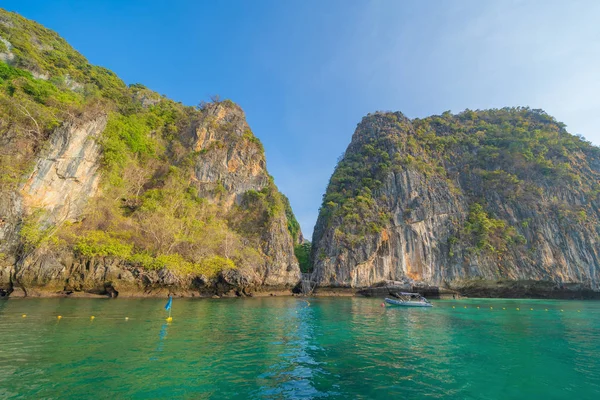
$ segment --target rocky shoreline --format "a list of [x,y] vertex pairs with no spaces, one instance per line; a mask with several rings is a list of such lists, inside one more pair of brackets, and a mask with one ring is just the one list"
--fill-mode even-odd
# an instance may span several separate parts
[[[366,288],[336,287],[316,287],[309,297],[369,297],[380,298],[387,297],[399,292],[417,292],[430,299],[500,298],[531,299],[588,300],[600,300],[600,292],[591,289],[579,284],[568,284],[558,285],[552,282],[540,281],[514,281],[504,280],[496,281],[475,280],[471,281],[456,282],[452,287],[443,287],[395,282],[385,282]],[[269,287],[239,288],[225,282],[216,285],[199,289],[166,286],[134,290],[126,290],[116,291],[112,285],[104,283],[104,289],[73,290],[69,289],[59,290],[41,287],[24,289],[17,286],[11,288],[12,290],[0,289],[0,298],[149,298],[163,298],[169,295],[184,298],[231,298],[293,296],[304,297],[298,287]]]

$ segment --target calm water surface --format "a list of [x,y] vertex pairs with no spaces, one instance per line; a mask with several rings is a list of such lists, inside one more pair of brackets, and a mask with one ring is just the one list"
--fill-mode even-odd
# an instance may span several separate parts
[[413,399],[436,398],[461,399],[600,399],[600,302],[507,300],[434,301],[433,309],[383,308],[380,300],[360,298],[323,298],[303,300],[295,298],[259,298],[253,299],[193,300],[175,299],[173,305],[173,323],[165,324],[164,300],[152,299],[16,299],[0,301],[0,398],[84,399],[88,398],[291,399],[327,398],[332,399]]

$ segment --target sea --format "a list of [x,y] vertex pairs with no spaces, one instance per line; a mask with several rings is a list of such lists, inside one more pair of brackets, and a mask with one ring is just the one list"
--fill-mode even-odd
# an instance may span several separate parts
[[166,299],[9,299],[0,301],[0,399],[574,399],[600,399],[600,301],[511,300],[501,299],[433,300],[433,308],[408,308],[384,306],[381,299],[350,297],[267,297],[224,299],[173,299],[172,322],[167,322]]

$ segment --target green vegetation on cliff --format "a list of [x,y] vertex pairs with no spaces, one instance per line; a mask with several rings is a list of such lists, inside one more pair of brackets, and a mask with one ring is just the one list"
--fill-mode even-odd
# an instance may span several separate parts
[[294,245],[294,252],[298,260],[301,272],[305,273],[312,272],[312,266],[310,258],[311,248],[311,242],[303,242],[305,243]]

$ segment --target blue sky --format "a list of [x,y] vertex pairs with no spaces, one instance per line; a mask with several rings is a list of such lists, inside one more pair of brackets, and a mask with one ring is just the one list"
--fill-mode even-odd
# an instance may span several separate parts
[[194,105],[216,93],[243,106],[252,129],[265,145],[268,167],[281,191],[289,197],[306,236],[310,239],[323,193],[338,157],[345,149],[358,122],[365,114],[378,110],[399,110],[411,118],[451,111],[520,105],[543,109],[567,125],[569,132],[583,135],[597,145],[600,140],[600,1],[508,0],[460,0],[448,1],[354,0],[152,1],[91,1],[4,0],[0,6],[37,21],[56,31],[93,63],[110,68],[128,83],[139,82],[182,103]]

